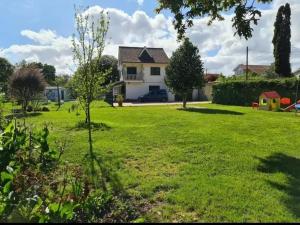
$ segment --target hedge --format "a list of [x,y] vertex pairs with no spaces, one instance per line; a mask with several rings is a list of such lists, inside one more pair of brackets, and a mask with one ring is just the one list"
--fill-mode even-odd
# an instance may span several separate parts
[[[213,98],[212,102],[219,104],[231,105],[246,106],[250,106],[254,102],[258,102],[258,97],[259,99],[260,94],[266,91],[277,91],[282,97],[286,97],[291,98],[292,102],[295,101],[297,85],[297,79],[293,78],[287,79],[280,79],[264,80],[242,81],[227,81],[217,84],[213,86]],[[298,97],[300,98],[300,91]]]

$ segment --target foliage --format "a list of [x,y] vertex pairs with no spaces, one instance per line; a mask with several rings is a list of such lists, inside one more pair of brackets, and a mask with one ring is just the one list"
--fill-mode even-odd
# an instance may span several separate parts
[[4,115],[4,106],[5,98],[5,94],[0,92],[0,131],[1,131],[5,122]]
[[5,58],[1,58],[0,56],[0,92],[3,92],[7,94],[8,84],[9,77],[13,74],[14,69],[13,65],[8,62]]
[[122,106],[124,99],[123,95],[120,95],[120,94],[116,96],[116,101],[118,102],[119,106]]
[[118,68],[118,60],[113,56],[107,55],[103,55],[100,60],[99,65],[99,71],[103,73],[103,74],[107,73],[106,78],[106,82],[103,84],[106,85],[119,81],[120,77],[119,71]]
[[[178,38],[181,39],[183,38],[187,28],[193,26],[193,18],[208,16],[210,19],[207,25],[210,25],[213,21],[218,20],[225,20],[221,13],[234,10],[235,16],[232,18],[233,26],[236,30],[235,34],[237,34],[241,37],[245,37],[246,40],[252,37],[252,30],[253,32],[252,24],[257,25],[258,21],[261,16],[261,12],[254,6],[255,0],[251,1],[249,4],[248,1],[235,0],[225,1],[218,0],[206,1],[201,0],[193,1],[183,0],[185,1],[180,1],[158,0],[159,4],[157,10],[158,14],[161,10],[166,9],[170,10],[174,15],[173,24],[178,33]],[[269,3],[274,0],[258,0],[258,2],[265,3]]]
[[54,66],[53,65],[43,64],[40,62],[35,62],[27,63],[26,61],[22,61],[20,65],[22,67],[32,67],[30,68],[40,69],[42,74],[43,74],[45,79],[48,84],[53,85],[56,77],[56,70]]
[[204,79],[203,64],[200,58],[199,49],[195,46],[186,38],[180,47],[174,52],[166,69],[166,76],[165,81],[168,87],[176,94],[183,98],[183,107],[186,108],[186,101],[188,94],[192,92],[193,88],[201,88],[204,84]]
[[266,71],[265,72],[263,75],[265,78],[270,79],[274,79],[279,78],[279,76],[275,71],[275,63],[272,63],[269,69]]
[[24,67],[19,69],[10,77],[9,84],[10,92],[12,96],[14,98],[22,103],[22,106],[23,112],[26,112],[26,109],[30,101],[35,99],[40,93],[44,91],[46,84],[43,76],[39,70],[34,68],[28,67],[29,68]]
[[85,175],[84,169],[80,166],[61,162],[61,157],[65,150],[65,143],[61,142],[57,142],[57,148],[51,148],[48,142],[49,131],[46,125],[40,132],[34,132],[28,127],[23,124],[19,124],[15,121],[7,126],[0,136],[0,171],[1,175],[0,186],[0,222],[37,222],[41,223],[50,222],[128,222],[137,218],[136,210],[129,206],[129,198],[121,194],[115,194],[112,189],[105,192],[96,189],[91,182],[91,178]]
[[257,102],[260,94],[266,91],[277,91],[282,97],[286,97],[291,98],[294,103],[295,99],[297,86],[297,80],[293,78],[289,79],[279,79],[265,80],[241,81],[230,81],[219,83],[213,86],[213,102],[219,104],[231,105],[250,106],[252,102]]
[[285,7],[283,4],[280,8],[279,8],[274,25],[275,29],[274,30],[274,35],[273,40],[274,50],[273,52],[275,60],[275,72],[280,75],[278,76],[285,77],[292,77],[290,60],[291,48],[291,15],[291,11],[289,3],[286,3]]

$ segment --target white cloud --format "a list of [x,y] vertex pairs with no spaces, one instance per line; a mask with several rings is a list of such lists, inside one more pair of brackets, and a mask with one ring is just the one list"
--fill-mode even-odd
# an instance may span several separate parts
[[[233,67],[241,63],[245,63],[245,54],[246,46],[249,46],[249,63],[254,64],[269,64],[273,62],[273,47],[271,42],[273,35],[273,26],[278,8],[281,4],[285,4],[285,0],[275,0],[271,8],[267,10],[262,10],[262,16],[258,26],[254,27],[253,38],[247,41],[236,36],[233,36],[234,31],[232,27],[231,19],[230,15],[225,16],[227,20],[220,22],[215,22],[208,27],[206,18],[196,19],[193,27],[188,29],[188,35],[193,42],[199,47],[202,58],[209,72],[221,72],[228,75],[232,74]],[[176,39],[176,32],[173,27],[171,18],[163,15],[149,16],[143,11],[136,11],[131,15],[121,10],[113,8],[108,8],[104,9],[99,6],[95,6],[88,9],[87,13],[96,17],[103,10],[109,13],[110,21],[110,28],[108,34],[108,43],[104,53],[117,56],[118,50],[118,46],[136,46],[163,47],[169,56],[179,45]],[[55,65],[59,73],[71,73],[70,69],[73,65],[71,45],[71,37],[63,37],[58,35],[55,31],[47,30],[34,31],[30,30],[25,30],[20,33],[34,42],[29,45],[13,45],[8,48],[0,50],[0,54],[16,61],[24,59],[35,61],[39,61]],[[300,0],[289,0],[292,10],[292,55],[291,59],[293,70],[300,67],[300,24]],[[212,51],[217,53],[213,56],[209,56]]]
[[144,1],[145,0],[137,0],[137,2],[139,5],[143,5]]

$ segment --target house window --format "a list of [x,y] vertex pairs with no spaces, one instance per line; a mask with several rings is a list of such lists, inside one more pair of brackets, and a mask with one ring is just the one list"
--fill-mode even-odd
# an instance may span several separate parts
[[149,92],[158,91],[160,90],[160,86],[149,86]]
[[151,67],[151,75],[161,75],[160,71],[160,67]]
[[127,67],[127,74],[137,74],[137,68],[135,67]]

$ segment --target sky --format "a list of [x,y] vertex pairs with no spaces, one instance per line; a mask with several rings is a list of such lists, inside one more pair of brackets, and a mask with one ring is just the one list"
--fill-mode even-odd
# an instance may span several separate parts
[[[157,5],[157,0],[35,0],[0,0],[0,7],[1,11],[0,18],[1,23],[0,30],[0,56],[6,58],[13,64],[25,59],[27,61],[37,61],[54,65],[57,70],[57,74],[72,74],[74,67],[71,42],[72,35],[75,31],[74,16],[74,6],[90,6],[87,14],[96,15],[103,10],[109,13],[110,25],[105,53],[118,57],[118,46],[163,47],[170,57],[179,45],[177,41],[177,34],[172,25],[172,13],[165,11],[158,15],[154,11]],[[222,73],[226,75],[231,75],[235,67],[239,64],[245,63],[246,46],[249,46],[249,64],[270,64],[274,61],[272,41],[275,17],[278,9],[282,4],[289,2],[292,10],[292,50],[291,61],[293,70],[300,68],[300,19],[300,0],[274,0],[272,4],[256,5],[262,12],[262,17],[258,25],[254,27],[253,38],[247,41],[233,35],[234,31],[231,22],[232,15],[229,11],[225,16],[225,21],[215,21],[211,26],[207,26],[208,18],[198,18],[194,20],[194,27],[187,29],[187,35],[194,44],[198,46],[205,68],[211,73]]]

